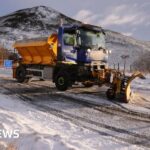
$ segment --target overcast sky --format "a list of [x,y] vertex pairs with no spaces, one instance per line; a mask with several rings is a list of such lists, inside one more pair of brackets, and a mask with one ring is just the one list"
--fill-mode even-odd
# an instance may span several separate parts
[[102,27],[120,32],[121,32],[126,35],[132,36],[138,39],[150,41],[150,0],[0,0],[0,16],[2,16],[10,13],[11,12],[21,9],[40,5],[51,7],[70,17],[84,22],[102,26]]

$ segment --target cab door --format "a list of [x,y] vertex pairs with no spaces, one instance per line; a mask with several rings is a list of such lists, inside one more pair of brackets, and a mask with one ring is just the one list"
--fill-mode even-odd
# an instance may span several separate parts
[[67,30],[64,30],[63,36],[62,41],[63,39],[63,47],[62,49],[64,50],[62,50],[65,61],[68,62],[76,63],[77,61],[77,49],[75,48],[76,42],[76,35],[75,30],[65,29]]

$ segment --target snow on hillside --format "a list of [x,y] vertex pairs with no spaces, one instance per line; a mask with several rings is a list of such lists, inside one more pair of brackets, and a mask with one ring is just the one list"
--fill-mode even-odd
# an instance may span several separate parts
[[148,42],[143,42],[135,39],[131,37],[126,36],[119,33],[108,30],[106,30],[106,34],[107,46],[108,49],[112,50],[112,54],[110,54],[109,59],[110,64],[114,64],[121,63],[119,64],[123,65],[123,61],[121,57],[123,55],[129,55],[129,58],[127,60],[127,65],[130,66],[135,60],[136,59],[145,52],[148,51],[150,51],[150,43]]
[[[53,32],[57,32],[58,26],[60,25],[60,21],[62,18],[65,24],[79,24],[81,23],[68,17],[51,8],[43,6],[38,6],[40,7],[35,7],[17,11],[8,15],[1,17],[0,18],[0,44],[9,49],[13,49],[12,45],[13,45],[14,41],[23,39],[40,37],[44,37],[49,35]],[[112,54],[110,56],[110,61],[109,59],[110,64],[117,63],[122,63],[121,55],[129,55],[130,57],[128,60],[129,65],[140,55],[144,52],[150,50],[150,42],[145,42],[139,41],[130,37],[122,35],[122,34],[108,30],[106,30],[106,39],[107,45],[106,45],[108,49],[112,50]]]
[[12,49],[12,45],[14,42],[14,41],[23,39],[39,37],[44,37],[49,35],[53,32],[57,32],[58,27],[60,24],[61,19],[63,19],[64,23],[67,24],[78,23],[78,22],[50,8],[44,6],[40,6],[38,7],[30,8],[22,10],[17,11],[8,15],[1,17],[0,18],[0,42],[3,46],[9,48],[7,49]]

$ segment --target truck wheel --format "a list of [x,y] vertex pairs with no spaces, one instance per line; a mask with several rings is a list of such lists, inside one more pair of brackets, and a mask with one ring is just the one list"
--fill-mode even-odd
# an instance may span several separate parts
[[58,90],[62,91],[66,91],[67,90],[70,85],[71,87],[71,82],[69,77],[70,76],[66,74],[68,73],[61,73],[60,75],[59,73],[56,79],[55,84]]
[[[120,98],[121,102],[125,103],[129,103],[130,99],[129,97],[127,100],[127,96],[125,92],[120,94]],[[130,98],[131,96],[132,92],[131,94],[130,92]]]
[[22,83],[26,81],[26,69],[24,67],[20,66],[16,68],[16,78],[19,83]]
[[116,96],[115,91],[112,89],[108,89],[106,93],[107,98],[111,100],[113,100]]

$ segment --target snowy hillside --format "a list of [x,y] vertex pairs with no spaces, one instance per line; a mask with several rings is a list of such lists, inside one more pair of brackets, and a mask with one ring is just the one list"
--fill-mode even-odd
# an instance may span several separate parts
[[[40,37],[47,36],[53,32],[56,32],[58,27],[60,24],[60,20],[63,19],[64,23],[69,24],[79,24],[81,23],[68,17],[51,8],[43,6],[39,6],[39,7],[30,8],[22,10],[17,11],[8,15],[1,17],[0,18],[0,44],[1,44],[9,49],[12,49],[12,45],[14,42],[16,40],[28,38]],[[150,42],[145,42],[139,41],[127,36],[125,36],[119,33],[108,30],[106,30],[106,34],[107,48],[112,50],[112,53],[110,57],[110,61],[111,63],[115,63],[122,62],[120,56],[125,54],[126,55],[130,55],[130,57],[128,61],[130,65],[135,59],[136,59],[138,55],[142,55],[140,54],[145,51],[150,50]]]
[[110,62],[113,63],[123,63],[123,61],[120,56],[125,55],[129,55],[128,61],[128,65],[132,64],[134,61],[136,59],[146,51],[150,51],[150,42],[146,42],[137,40],[131,37],[126,36],[119,33],[108,30],[106,30],[107,47],[108,49],[112,50],[112,54],[110,56]]
[[44,6],[40,6],[38,7],[30,8],[22,10],[17,11],[8,15],[1,17],[0,18],[0,43],[5,47],[12,49],[12,43],[17,40],[22,39],[38,37],[44,37],[49,35],[53,32],[56,32],[58,27],[60,24],[60,20],[63,19],[63,22],[66,24],[78,23],[78,22],[50,8]]

